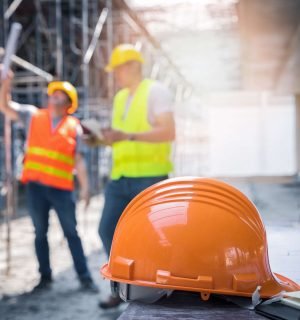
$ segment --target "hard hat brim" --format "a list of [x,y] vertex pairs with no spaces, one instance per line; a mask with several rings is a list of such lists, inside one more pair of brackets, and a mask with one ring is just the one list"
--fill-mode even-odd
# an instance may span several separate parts
[[114,69],[111,65],[107,64],[109,65],[106,65],[104,69],[106,73],[107,72],[108,73],[113,72],[113,68]]
[[127,63],[132,62],[138,62],[142,64],[144,64],[144,62],[145,62],[143,58],[139,58],[141,59],[134,59],[126,61],[125,61],[122,63],[120,63],[116,65],[107,64],[104,69],[105,71],[105,72],[109,73],[114,72],[115,68],[116,68]]
[[[283,291],[290,292],[300,290],[300,285],[285,277],[272,272],[269,262],[267,241],[265,228],[260,215],[253,203],[242,193],[237,189],[221,181],[207,178],[185,177],[165,180],[146,189],[132,200],[121,216],[114,234],[109,262],[101,270],[102,275],[109,280],[136,285],[175,290],[199,292],[206,294],[218,294],[251,297],[256,290],[260,287],[259,293],[262,298],[270,298]],[[153,230],[163,230],[159,237]],[[148,238],[146,242],[142,242],[145,233]],[[227,257],[231,263],[226,263]]]
[[[76,97],[72,96],[68,90],[66,89],[64,85],[67,82],[61,81],[53,81],[48,84],[47,92],[48,96],[50,96],[56,91],[61,91],[65,92],[68,95],[72,102],[70,107],[68,109],[68,114],[72,114],[76,112],[78,108],[78,104],[77,91],[76,93]],[[74,89],[76,91],[75,87],[72,86],[74,85],[68,84],[71,85]]]

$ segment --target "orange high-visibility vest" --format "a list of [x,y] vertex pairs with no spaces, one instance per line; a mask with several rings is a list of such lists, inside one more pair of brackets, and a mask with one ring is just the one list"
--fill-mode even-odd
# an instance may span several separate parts
[[49,112],[47,109],[37,111],[32,118],[27,143],[24,165],[21,180],[23,183],[32,182],[38,182],[45,185],[66,190],[73,190],[73,174],[75,163],[76,137],[77,131],[77,126],[79,122],[75,117],[69,116],[64,117],[53,131],[51,127],[51,120]]

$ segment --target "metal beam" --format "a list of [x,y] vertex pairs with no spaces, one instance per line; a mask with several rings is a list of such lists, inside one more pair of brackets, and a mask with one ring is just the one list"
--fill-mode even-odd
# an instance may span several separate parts
[[[109,60],[109,56],[111,53],[113,49],[114,41],[114,36],[113,32],[114,28],[113,21],[113,11],[112,0],[106,0],[106,7],[108,8],[107,27],[107,42],[106,40],[107,46],[107,61]],[[111,102],[112,101],[114,93],[114,79],[112,73],[107,74],[108,84],[108,98]]]
[[[89,94],[89,65],[84,63],[84,54],[82,57],[82,78],[84,91],[83,94],[83,102],[84,118],[88,118],[89,116],[89,108],[88,104]],[[88,1],[84,0],[82,0],[82,53],[83,55],[86,51],[87,53],[88,45],[88,30],[89,26],[88,21],[88,10],[89,6]]]
[[89,46],[85,54],[83,61],[87,65],[90,61],[95,50],[102,30],[108,14],[108,9],[106,8],[104,8],[101,13],[97,22],[93,36]]
[[56,15],[56,76],[60,78],[60,80],[63,74],[63,58],[62,39],[62,21],[61,4],[61,0],[56,0],[56,5],[55,9]]
[[38,76],[19,76],[14,79],[14,84],[21,84],[38,83],[44,83],[42,84],[49,82],[44,78],[42,78]]
[[7,21],[9,19],[19,6],[21,4],[22,0],[14,0],[6,11],[4,15],[4,17]]
[[[25,69],[30,71],[35,74],[45,79],[49,82],[53,80],[53,76],[49,73],[39,68],[25,60],[15,55],[12,56],[12,61]],[[0,56],[3,56],[5,52],[4,48],[0,47]]]

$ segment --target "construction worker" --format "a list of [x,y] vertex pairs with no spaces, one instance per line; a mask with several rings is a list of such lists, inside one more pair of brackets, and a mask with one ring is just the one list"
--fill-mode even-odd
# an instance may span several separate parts
[[[112,146],[112,165],[111,180],[107,185],[105,191],[105,202],[99,228],[99,234],[101,238],[106,252],[109,257],[114,231],[118,221],[124,209],[135,196],[148,187],[167,178],[172,168],[172,164],[170,160],[171,144],[175,137],[175,128],[172,107],[172,96],[166,87],[161,83],[148,79],[143,79],[142,72],[142,65],[144,60],[141,54],[133,45],[123,44],[116,47],[111,54],[110,61],[106,68],[106,72],[114,72],[117,84],[121,89],[116,95],[114,99],[112,121],[112,128],[103,130],[104,142]],[[110,296],[107,301],[100,302],[100,307],[106,309],[118,306],[121,302],[121,298]],[[89,140],[91,144],[95,141]]]
[[27,139],[24,166],[21,180],[27,184],[28,207],[35,231],[35,246],[37,258],[39,264],[40,280],[35,289],[47,289],[51,287],[52,275],[49,258],[49,249],[47,237],[49,214],[49,209],[54,208],[69,246],[77,274],[81,284],[81,288],[91,291],[98,291],[88,268],[81,241],[76,229],[75,203],[73,195],[73,172],[75,168],[81,189],[81,197],[88,206],[89,196],[88,178],[84,160],[81,153],[83,149],[80,145],[79,121],[71,115],[77,108],[78,101],[76,89],[68,82],[53,82],[48,85],[48,108],[39,109],[34,106],[24,105],[11,101],[10,94],[13,75],[11,71],[6,79],[2,80],[0,91],[0,111],[11,120],[23,123],[27,133]]

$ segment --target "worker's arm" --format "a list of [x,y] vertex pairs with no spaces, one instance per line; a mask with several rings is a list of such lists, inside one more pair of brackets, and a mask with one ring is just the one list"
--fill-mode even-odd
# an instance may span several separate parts
[[120,131],[112,129],[104,130],[103,135],[107,144],[112,144],[112,143],[124,140],[128,140],[153,143],[170,142],[175,139],[175,126],[173,114],[172,112],[166,112],[156,116],[153,122],[152,129],[146,132],[138,133],[127,133]]
[[[3,114],[9,118],[14,121],[18,121],[19,119],[19,115],[18,110],[19,104],[15,103],[11,101],[11,84],[13,77],[13,73],[10,71],[5,79],[1,80],[0,93],[0,110]],[[0,65],[0,69],[1,71],[1,67]],[[1,78],[1,73],[0,76]]]
[[171,142],[175,140],[175,124],[173,114],[172,112],[167,112],[156,116],[154,122],[152,129],[150,131],[141,133],[127,134],[125,139],[131,139],[135,141],[150,142],[156,143],[163,142]]
[[114,130],[110,130],[104,131],[104,136],[107,143],[111,144],[118,141],[128,140],[153,143],[170,142],[175,139],[175,128],[173,112],[173,100],[172,95],[168,88],[161,83],[157,82],[150,89],[148,100],[148,120],[151,125],[151,130],[144,132],[139,133],[127,132],[127,133],[119,131]]
[[80,199],[85,201],[86,208],[88,206],[90,201],[89,182],[87,170],[84,158],[80,153],[77,153],[75,157],[75,163],[77,175],[77,177],[80,187]]

